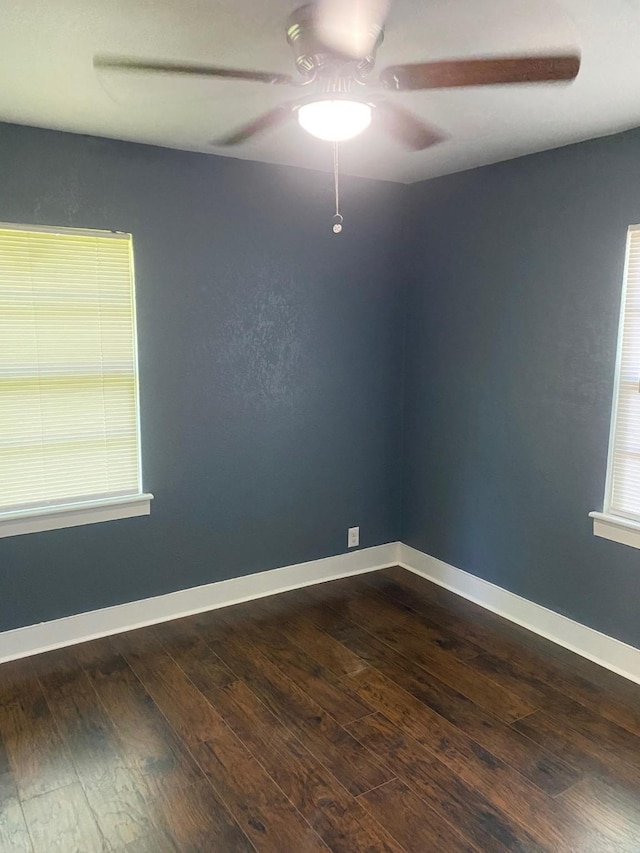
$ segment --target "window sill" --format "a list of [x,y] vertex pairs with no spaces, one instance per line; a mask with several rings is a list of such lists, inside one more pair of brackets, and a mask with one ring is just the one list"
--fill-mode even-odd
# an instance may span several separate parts
[[640,522],[618,516],[611,515],[599,512],[592,512],[588,514],[593,520],[593,531],[594,535],[627,545],[631,547],[640,548]]
[[150,503],[153,497],[150,493],[130,496],[37,509],[33,509],[4,513],[0,513],[0,538],[77,526],[150,514]]

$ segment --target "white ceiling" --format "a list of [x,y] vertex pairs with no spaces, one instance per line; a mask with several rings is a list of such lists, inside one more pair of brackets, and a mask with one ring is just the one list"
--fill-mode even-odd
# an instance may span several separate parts
[[[258,160],[331,170],[331,146],[309,137],[296,123],[235,149],[212,149],[208,142],[293,96],[288,89],[255,84],[93,71],[92,58],[98,52],[214,63],[234,67],[295,73],[283,30],[287,16],[303,0],[48,0],[0,0],[0,120]],[[397,100],[451,135],[449,140],[430,150],[410,154],[373,128],[341,147],[341,169],[349,173],[404,182],[411,182],[627,129],[640,124],[640,0],[394,0],[387,25],[385,40],[378,54],[378,66],[443,58],[581,48],[584,65],[574,84],[534,85],[398,94]]]

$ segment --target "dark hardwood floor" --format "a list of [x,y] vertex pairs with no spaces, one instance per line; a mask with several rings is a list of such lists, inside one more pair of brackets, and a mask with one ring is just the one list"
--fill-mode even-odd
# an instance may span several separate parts
[[590,853],[640,851],[640,688],[402,569],[391,569],[259,600],[0,666],[0,851],[154,853],[169,851],[266,851],[300,853],[308,851],[416,851],[420,853],[534,851]]

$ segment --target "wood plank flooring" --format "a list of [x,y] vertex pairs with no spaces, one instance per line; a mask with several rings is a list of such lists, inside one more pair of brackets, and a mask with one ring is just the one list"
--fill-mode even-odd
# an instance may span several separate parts
[[300,853],[329,850],[344,853],[504,853],[510,851],[561,853],[640,853],[640,688],[402,569],[396,568],[320,585],[53,652],[0,666],[0,852],[49,853],[162,853],[166,851]]

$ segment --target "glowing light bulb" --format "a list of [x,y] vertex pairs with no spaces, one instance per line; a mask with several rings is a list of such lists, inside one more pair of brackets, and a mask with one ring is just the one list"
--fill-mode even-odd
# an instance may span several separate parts
[[351,139],[365,130],[371,124],[371,107],[363,102],[344,100],[322,100],[303,105],[298,110],[298,120],[301,126],[309,133],[323,140],[336,142]]

